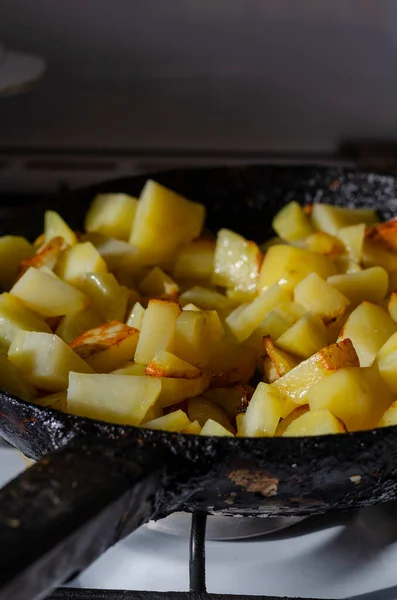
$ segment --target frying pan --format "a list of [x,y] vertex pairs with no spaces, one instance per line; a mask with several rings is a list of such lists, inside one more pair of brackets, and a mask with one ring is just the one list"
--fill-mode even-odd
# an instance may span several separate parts
[[[196,513],[253,517],[270,516],[303,516],[357,508],[396,499],[397,493],[397,427],[340,435],[300,438],[225,438],[190,436],[115,425],[65,414],[29,403],[0,392],[0,433],[7,441],[38,462],[0,491],[0,600],[31,600],[45,597],[55,586],[76,575],[109,547],[148,520],[161,518],[177,510]],[[178,170],[152,175],[156,180],[191,199],[205,203],[208,212],[207,225],[214,231],[225,226],[261,243],[271,234],[271,219],[281,206],[293,199],[302,203],[329,202],[347,206],[374,206],[385,219],[397,212],[397,179],[392,176],[338,168],[249,166],[251,167]],[[94,195],[101,192],[125,192],[137,196],[146,180],[147,176],[114,181],[59,196],[35,206],[18,210],[2,223],[0,232],[36,236],[42,229],[43,210],[50,204],[75,228],[81,227],[83,216]]]

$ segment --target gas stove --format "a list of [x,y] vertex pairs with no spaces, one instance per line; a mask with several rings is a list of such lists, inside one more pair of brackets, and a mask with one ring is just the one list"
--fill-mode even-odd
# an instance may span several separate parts
[[[253,520],[245,538],[219,541],[212,539],[205,541],[206,585],[209,594],[248,595],[297,598],[353,598],[357,600],[395,600],[397,596],[397,502],[329,518],[325,516],[305,519],[272,533],[263,534],[261,520]],[[169,600],[187,598],[187,594],[179,595],[191,589],[200,596],[204,589],[204,574],[202,549],[204,517],[196,517],[194,524],[194,536],[190,543],[190,566],[189,561],[189,537],[185,519],[146,525],[112,548],[80,575],[52,594],[52,600],[126,600],[134,598],[157,600],[164,597],[162,592],[176,592],[165,595]],[[28,462],[20,452],[7,445],[0,445],[0,486],[4,484],[28,466]],[[239,537],[235,527],[227,528],[227,523],[208,523],[209,537]]]

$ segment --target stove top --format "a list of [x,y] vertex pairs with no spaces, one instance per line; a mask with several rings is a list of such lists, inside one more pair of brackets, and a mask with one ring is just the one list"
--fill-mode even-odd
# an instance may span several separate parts
[[[350,598],[356,600],[397,600],[397,502],[379,507],[364,509],[356,513],[329,517],[325,516],[306,519],[287,528],[270,534],[237,541],[206,541],[206,564],[207,590],[213,594],[257,595],[314,598]],[[189,588],[189,541],[186,535],[170,535],[144,526],[107,552],[82,574],[67,584],[69,600],[99,598],[108,600],[149,597],[149,595],[119,593],[115,594],[83,591],[88,589],[186,592]],[[0,445],[0,486],[27,467],[28,461],[17,451],[6,445]],[[63,591],[54,593],[53,599],[67,598]],[[170,600],[178,597],[171,594]]]

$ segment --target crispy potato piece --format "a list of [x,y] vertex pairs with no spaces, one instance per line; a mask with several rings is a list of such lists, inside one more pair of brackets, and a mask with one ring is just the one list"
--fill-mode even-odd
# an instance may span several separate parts
[[95,247],[89,242],[85,242],[76,244],[63,253],[56,267],[55,273],[64,281],[80,289],[84,290],[85,278],[87,273],[107,273],[107,265]]
[[273,437],[281,417],[284,403],[284,399],[277,389],[268,384],[263,383],[259,383],[251,399],[241,425],[241,434],[246,437]]
[[389,249],[393,251],[397,251],[397,219],[396,217],[371,227],[367,228],[365,234],[366,237],[376,242],[377,241],[382,243]]
[[136,329],[140,331],[142,326],[143,318],[144,318],[145,310],[140,302],[136,302],[132,308],[127,319],[127,325]]
[[61,254],[64,249],[67,249],[67,245],[62,237],[58,236],[50,240],[38,249],[36,253],[32,256],[30,256],[26,259],[21,261],[21,266],[18,274],[18,278],[22,276],[27,271],[29,267],[34,267],[38,269],[45,267],[53,271]]
[[55,331],[56,335],[68,344],[71,344],[74,340],[80,336],[86,331],[95,328],[102,324],[103,320],[93,308],[90,306],[74,314],[63,317],[58,324]]
[[52,239],[56,237],[62,237],[68,245],[73,246],[77,241],[77,236],[66,223],[61,216],[57,213],[51,210],[46,210],[44,217],[44,230],[45,242],[48,243]]
[[124,321],[126,315],[129,296],[129,290],[125,287],[120,285],[112,273],[86,273],[82,288],[89,298],[94,309],[102,316],[104,320],[109,321],[115,320]]
[[377,426],[380,427],[394,426],[397,425],[397,401],[394,401],[388,409],[387,409],[382,417],[379,422]]
[[7,349],[15,336],[20,331],[35,331],[51,333],[51,329],[44,320],[28,308],[17,298],[6,292],[0,295],[0,345]]
[[181,312],[179,304],[169,301],[154,299],[150,300],[143,319],[138,343],[135,355],[135,362],[142,364],[148,364],[159,350],[165,350],[172,351],[174,344],[176,321]]
[[227,229],[221,229],[218,233],[214,259],[214,270],[212,276],[212,281],[217,285],[239,291],[255,292],[263,257],[256,243],[248,240],[241,236]]
[[221,425],[231,433],[234,434],[235,430],[224,411],[220,406],[202,396],[188,399],[187,406],[187,413],[190,421],[198,421],[203,428],[208,420],[209,419],[215,421]]
[[207,310],[220,310],[229,308],[233,306],[233,301],[222,294],[213,290],[198,286],[195,286],[190,289],[182,293],[179,299],[181,306],[191,303],[197,305],[200,309]]
[[320,317],[314,314],[308,313],[296,322],[279,337],[276,341],[276,345],[284,351],[305,359],[309,357],[328,344],[328,332],[326,327]]
[[349,300],[335,288],[320,277],[315,273],[311,273],[306,278],[296,285],[294,292],[294,300],[308,311],[315,313],[327,321],[331,320],[343,314],[346,308],[349,304]]
[[228,386],[227,387],[207,389],[202,395],[202,396],[218,405],[223,409],[230,420],[234,419],[238,414],[244,412],[249,404],[247,387],[241,384]]
[[71,348],[93,368],[96,372],[105,373],[112,371],[121,366],[127,361],[133,358],[137,346],[139,335],[139,331],[115,320],[89,330],[84,333],[71,343]]
[[178,357],[199,368],[209,368],[215,347],[225,335],[223,326],[216,311],[182,311],[176,321],[176,326],[174,348],[174,352]]
[[336,275],[328,278],[327,282],[331,285],[349,300],[353,304],[357,305],[366,300],[375,303],[381,303],[384,299],[387,293],[389,282],[389,277],[387,271],[381,267],[372,267],[358,272]]
[[313,232],[313,228],[308,218],[300,204],[295,201],[291,201],[286,205],[277,213],[272,222],[272,226],[275,232],[283,239],[289,242],[294,242],[305,238]]
[[365,223],[354,225],[352,225],[340,228],[336,233],[337,237],[341,240],[345,247],[351,260],[356,263],[360,263],[362,259],[365,235]]
[[341,341],[347,338],[351,340],[359,358],[361,367],[366,367],[371,365],[375,359],[376,355],[386,341],[397,329],[397,325],[383,308],[375,304],[368,302],[362,302],[350,315],[337,340]]
[[95,232],[122,240],[128,241],[130,235],[138,204],[138,200],[126,194],[120,193],[111,193],[109,194],[100,194],[95,197],[86,215],[85,222],[85,230],[88,232]]
[[270,336],[265,336],[263,340],[265,350],[268,356],[274,365],[276,369],[278,376],[281,377],[283,376],[299,364],[299,358],[298,358],[283,350],[277,347],[273,342]]
[[368,225],[375,223],[377,220],[376,212],[372,209],[362,208],[348,208],[336,206],[324,203],[315,203],[312,208],[311,217],[313,225],[317,230],[324,231],[332,235],[336,235],[339,229],[343,227],[364,223]]
[[181,378],[188,379],[195,379],[201,376],[201,371],[194,366],[182,360],[170,352],[162,351],[157,351],[153,359],[149,363],[146,368],[145,373],[147,375],[161,377]]
[[270,358],[269,356],[266,356],[263,363],[263,369],[264,379],[263,377],[264,382],[270,384],[274,382],[281,377],[276,365]]
[[285,432],[289,425],[299,417],[309,411],[309,405],[303,405],[297,407],[284,418],[280,420],[273,437],[279,437],[283,436]]
[[145,428],[157,430],[162,430],[172,432],[179,432],[183,431],[187,428],[192,425],[187,416],[186,413],[181,410],[177,410],[158,418],[147,422],[142,425]]
[[19,272],[21,263],[30,259],[35,255],[34,247],[23,237],[7,235],[7,236],[0,236],[0,285],[2,289],[7,291],[11,288],[15,281]]
[[205,217],[205,207],[201,204],[195,203],[188,200],[154,181],[148,179],[141,193],[130,238],[130,243],[137,248],[145,258],[146,264],[162,263],[169,259],[173,259],[181,248],[189,243],[200,235]]
[[29,380],[25,376],[19,368],[3,354],[0,353],[0,388],[1,390],[18,398],[28,401],[33,401],[37,393],[35,388]]
[[284,245],[273,245],[267,252],[263,261],[258,284],[258,290],[264,290],[276,283],[280,283],[284,288],[290,292],[294,289],[296,285],[311,273],[316,273],[321,277],[325,279],[337,273],[336,268],[332,261],[329,257],[301,248]]
[[358,356],[350,339],[345,339],[342,341],[324,348],[292,369],[285,375],[273,383],[272,385],[276,387],[285,398],[291,400],[299,405],[308,403],[308,392],[311,386],[316,383],[325,376],[341,368],[350,367],[358,367],[359,363]]
[[154,267],[145,277],[140,283],[139,286],[142,293],[148,297],[165,299],[176,300],[180,292],[178,284],[167,275],[163,270],[158,267]]
[[336,237],[325,232],[319,231],[309,235],[304,241],[304,246],[307,250],[331,257],[332,258],[340,256],[345,252],[345,248],[341,241]]
[[197,280],[206,280],[210,278],[213,271],[214,264],[215,242],[211,240],[203,239],[198,239],[193,241],[181,250],[176,258],[173,268],[173,275],[177,278],[193,278]]
[[50,317],[70,315],[80,311],[87,307],[89,300],[83,293],[70,285],[64,282],[53,274],[48,272],[30,267],[15,284],[9,293],[23,302],[27,307],[45,317]]
[[206,436],[232,437],[234,434],[230,432],[227,428],[223,427],[220,423],[209,418],[201,430],[199,435]]
[[332,434],[345,433],[345,429],[342,423],[328,410],[311,410],[300,416],[296,419],[292,421],[286,429],[283,435],[285,437],[298,437],[315,436]]
[[192,398],[200,395],[209,387],[209,377],[207,374],[203,374],[199,377],[194,379],[188,379],[165,377],[156,377],[156,379],[161,379],[162,387],[158,402],[160,406],[165,408],[178,403],[188,398]]
[[309,405],[311,410],[328,409],[335,416],[341,420],[349,431],[357,431],[376,427],[382,415],[392,402],[392,395],[379,374],[378,367],[375,365],[371,367],[363,368],[352,367],[348,368],[343,368],[322,379],[311,387],[308,393]]
[[27,380],[40,389],[50,392],[61,391],[67,389],[69,371],[74,371],[82,373],[93,373],[92,368],[56,335],[41,332],[21,331],[14,337],[9,349],[8,358],[19,370]]
[[90,375],[71,372],[69,376],[69,383],[67,395],[67,403],[68,413],[119,424],[131,425],[136,426],[140,424],[150,408],[154,405],[161,391],[161,381],[157,378],[109,374],[98,374]]

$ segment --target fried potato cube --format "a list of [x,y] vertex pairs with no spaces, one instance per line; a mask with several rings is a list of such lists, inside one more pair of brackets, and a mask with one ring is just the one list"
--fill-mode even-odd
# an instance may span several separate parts
[[190,303],[188,304],[186,304],[183,308],[184,311],[194,311],[198,312],[202,310],[195,305],[196,304]]
[[237,435],[236,433],[237,437],[244,437],[242,431],[241,431],[243,419],[244,419],[245,413],[241,413],[236,416]]
[[145,376],[146,365],[137,364],[131,361],[129,361],[121,367],[117,369],[111,373],[119,375],[140,376]]
[[300,305],[295,302],[289,301],[279,302],[276,307],[273,309],[291,323],[291,325],[297,321],[304,316],[307,312],[304,307]]
[[67,395],[67,407],[69,413],[77,415],[119,424],[136,426],[140,424],[149,410],[155,403],[161,391],[161,381],[157,378],[109,374],[83,374],[71,372],[69,376],[69,383]]
[[126,194],[120,193],[110,193],[108,194],[100,194],[95,197],[86,215],[85,222],[85,230],[88,232],[95,232],[122,240],[128,241],[130,235],[138,204],[138,200]]
[[332,258],[340,256],[345,252],[345,248],[341,241],[336,237],[325,232],[319,231],[309,235],[304,241],[304,246],[307,250],[331,257]]
[[255,298],[257,294],[256,288],[251,290],[229,289],[225,289],[226,296],[235,304],[248,303],[252,302]]
[[80,291],[60,279],[53,274],[30,267],[15,284],[9,293],[23,302],[27,307],[45,317],[52,317],[70,315],[83,310],[89,303],[87,296]]
[[300,319],[282,334],[276,341],[276,345],[283,350],[301,358],[306,359],[328,344],[328,332],[326,327],[320,317],[314,314],[308,313]]
[[201,395],[205,398],[218,405],[223,409],[230,420],[234,419],[241,411],[245,410],[248,405],[248,391],[246,386],[241,384],[237,384],[226,387],[208,389]]
[[182,311],[176,321],[174,351],[175,355],[193,365],[200,368],[209,368],[211,362],[214,349],[225,334],[224,328],[216,311]]
[[294,294],[294,301],[301,305],[308,311],[312,312],[329,321],[343,314],[346,308],[349,304],[349,300],[345,296],[315,273],[311,273],[295,287]]
[[27,331],[35,331],[51,333],[51,330],[47,323],[23,304],[19,299],[6,292],[0,295],[0,343],[4,348],[8,348],[13,339],[18,332],[22,330]]
[[366,230],[366,237],[375,241],[378,241],[384,244],[386,247],[395,252],[397,249],[397,218],[395,217],[391,219],[371,227]]
[[359,304],[365,300],[375,303],[379,303],[383,301],[387,293],[389,282],[389,276],[386,270],[381,267],[372,267],[353,273],[348,273],[332,276],[328,278],[327,282],[337,290],[353,304]]
[[68,245],[73,246],[77,241],[77,236],[67,224],[59,214],[51,210],[46,210],[44,217],[44,230],[45,242],[48,243],[52,239],[56,237],[62,237]]
[[193,241],[182,249],[177,256],[173,268],[173,275],[177,278],[192,278],[198,280],[206,280],[210,278],[214,267],[215,241],[204,239],[198,239]]
[[209,418],[201,430],[199,435],[206,436],[230,437],[233,437],[233,433],[231,433],[228,429],[224,427],[218,422]]
[[390,250],[382,243],[376,242],[367,238],[364,241],[362,260],[363,267],[369,268],[367,267],[380,266],[387,270],[390,275],[391,275],[397,272],[397,260],[396,253]]
[[143,307],[140,302],[136,302],[132,308],[128,316],[127,321],[127,325],[136,329],[140,331],[142,326],[143,318],[145,313],[145,309]]
[[321,350],[292,369],[286,374],[272,384],[286,399],[290,399],[296,404],[300,405],[308,403],[308,392],[311,386],[316,383],[325,376],[341,368],[350,367],[359,367],[359,362],[358,357],[350,339],[345,339],[339,343],[333,344]]
[[153,267],[140,283],[139,286],[141,292],[148,297],[165,299],[176,300],[180,292],[178,284],[159,267]]
[[356,263],[360,263],[362,259],[365,235],[365,223],[347,226],[339,229],[336,234],[345,247],[351,260]]
[[289,425],[299,417],[309,411],[309,405],[303,405],[297,407],[284,418],[281,419],[277,427],[273,437],[279,437],[283,436],[285,432]]
[[113,272],[118,270],[122,272],[127,270],[128,274],[140,275],[144,268],[142,264],[142,259],[138,250],[125,241],[95,233],[88,233],[81,237],[81,242],[90,242],[94,246],[106,263],[109,270]]
[[357,431],[376,427],[382,415],[392,402],[392,395],[380,376],[376,364],[372,367],[361,368],[354,367],[341,369],[322,379],[311,387],[308,393],[309,405],[311,410],[317,410],[328,409],[335,416],[341,420],[349,431]]
[[205,209],[204,205],[189,201],[180,195],[149,179],[146,183],[141,193],[130,237],[130,243],[137,248],[145,258],[146,264],[162,263],[169,259],[173,259],[182,248],[200,235],[205,217]]
[[93,329],[103,323],[103,320],[97,312],[90,306],[74,314],[63,317],[56,328],[55,334],[68,344],[70,344],[77,338],[88,330]]
[[203,428],[209,419],[214,420],[231,433],[234,434],[235,430],[224,411],[220,406],[209,400],[203,397],[197,397],[187,400],[187,414],[191,422],[197,420],[200,424]]
[[263,363],[263,381],[270,384],[278,380],[281,376],[279,372],[275,363],[271,360],[269,356],[266,356]]
[[8,358],[19,370],[27,380],[40,389],[50,392],[62,391],[67,388],[69,371],[74,371],[82,373],[92,373],[91,367],[71,349],[68,345],[55,335],[41,332],[19,331],[13,340],[8,351]]
[[368,302],[362,302],[349,316],[340,334],[338,341],[341,341],[347,338],[351,340],[359,358],[361,367],[365,367],[369,366],[373,363],[378,352],[386,341],[397,329],[397,325],[383,308],[375,304]]
[[375,223],[377,220],[377,216],[375,210],[364,208],[346,208],[323,203],[315,203],[312,208],[311,219],[314,226],[317,230],[324,231],[332,235],[336,235],[339,229],[343,227],[364,223],[368,225]]
[[112,321],[85,332],[71,343],[70,347],[95,371],[101,373],[107,373],[114,370],[133,358],[137,346],[139,335],[139,331],[120,322],[116,321]]
[[26,259],[21,261],[21,267],[18,274],[20,278],[31,266],[39,269],[45,267],[53,271],[62,253],[67,247],[67,245],[62,237],[58,236],[50,240],[38,249],[34,255]]
[[316,273],[324,279],[337,273],[335,265],[329,257],[301,248],[285,245],[274,245],[268,249],[263,261],[258,284],[258,290],[264,290],[276,283],[280,283],[285,289],[291,292],[297,284],[311,273]]
[[109,273],[86,273],[82,288],[89,298],[94,309],[102,316],[104,320],[109,321],[115,320],[124,321],[126,315],[129,296],[129,290],[125,287],[119,284],[113,274]]
[[377,363],[380,375],[387,385],[392,392],[396,394],[397,392],[397,350],[395,350],[383,356],[378,358]]
[[257,360],[257,353],[255,349],[236,344],[232,340],[225,338],[217,343],[214,343],[210,354],[208,369],[212,372],[211,387],[223,387],[237,382],[246,383],[251,379],[254,373]]
[[305,238],[313,232],[313,228],[308,217],[305,213],[301,205],[295,201],[291,201],[286,205],[277,213],[272,222],[272,227],[279,237],[289,242],[294,242]]
[[61,392],[57,392],[43,397],[35,398],[34,401],[38,405],[51,408],[63,412],[67,412],[67,394],[66,390]]
[[201,372],[199,369],[183,360],[171,353],[166,351],[157,351],[153,359],[148,364],[146,368],[145,374],[152,376],[190,379],[195,379],[201,376]]
[[286,331],[290,328],[293,322],[291,318],[288,320],[276,310],[271,310],[261,323],[244,343],[247,346],[256,349],[259,355],[262,355],[264,350],[263,339],[265,336],[269,336],[273,339],[277,339]]
[[85,277],[87,273],[107,273],[107,265],[95,247],[89,242],[83,243],[78,243],[64,252],[57,265],[55,273],[64,281],[80,289],[84,289]]
[[21,399],[28,401],[34,400],[37,393],[35,388],[29,380],[25,376],[5,355],[0,353],[0,390]]
[[377,357],[378,360],[387,356],[396,351],[397,351],[397,332],[391,335],[385,342],[378,352]]
[[265,350],[269,358],[273,364],[279,377],[283,376],[299,364],[299,359],[287,352],[277,347],[273,342],[270,336],[265,336],[263,340]]
[[244,291],[251,291],[255,292],[259,275],[262,259],[262,254],[255,242],[248,241],[243,237],[227,229],[222,229],[218,232],[214,260],[214,268],[212,279],[214,284],[227,288]]
[[241,306],[235,310],[226,318],[226,322],[233,334],[240,343],[246,340],[260,324],[266,315],[279,303],[290,299],[288,291],[282,285],[275,284],[263,292],[251,303],[241,308]]
[[176,321],[181,312],[179,304],[169,301],[154,299],[150,300],[143,319],[138,343],[135,355],[135,362],[142,364],[148,364],[154,357],[157,351],[161,350],[172,351],[174,344]]
[[285,401],[277,389],[266,383],[259,383],[251,399],[241,425],[241,435],[248,437],[272,437],[276,430],[278,424],[282,415],[283,406]]
[[181,410],[177,410],[163,416],[147,422],[142,425],[142,427],[155,430],[161,430],[171,432],[182,432],[187,428],[192,425],[186,413]]
[[16,280],[22,262],[31,259],[35,253],[34,247],[25,238],[17,236],[7,235],[0,237],[0,287],[4,290],[9,290]]
[[345,429],[340,421],[328,410],[311,410],[292,421],[283,434],[284,437],[298,437],[315,436],[332,434],[345,433]]
[[193,379],[189,379],[165,377],[159,377],[163,386],[157,403],[163,408],[172,406],[186,399],[195,397],[200,395],[209,387],[210,379],[206,373],[200,375],[200,377]]
[[198,421],[196,420],[191,423],[185,428],[182,431],[183,434],[198,435],[199,435],[202,429],[202,428]]
[[379,427],[384,427],[393,426],[397,425],[397,401],[394,401],[388,409],[387,409],[377,425]]
[[388,311],[392,319],[396,322],[397,322],[397,291],[393,291],[390,295],[388,302]]
[[195,286],[190,289],[182,293],[179,299],[181,306],[183,306],[189,303],[193,303],[201,309],[206,310],[220,310],[229,308],[233,306],[234,302],[219,292],[199,286]]

